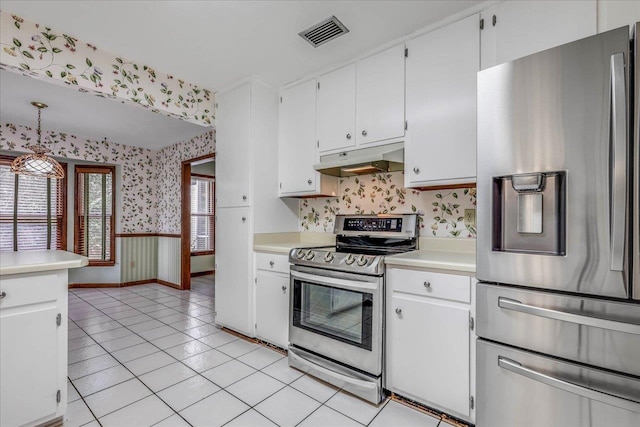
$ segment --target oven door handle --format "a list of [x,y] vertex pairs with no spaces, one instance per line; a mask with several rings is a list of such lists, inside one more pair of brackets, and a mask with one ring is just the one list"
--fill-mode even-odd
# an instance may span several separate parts
[[311,283],[315,283],[329,286],[337,288],[358,291],[374,291],[378,289],[378,283],[376,283],[365,281],[361,282],[330,277],[319,275],[309,274],[292,270],[290,271],[291,277],[307,281]]

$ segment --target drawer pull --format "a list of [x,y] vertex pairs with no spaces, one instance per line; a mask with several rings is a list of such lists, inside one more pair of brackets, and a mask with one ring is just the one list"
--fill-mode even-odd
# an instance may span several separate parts
[[596,389],[584,386],[542,373],[524,366],[518,362],[502,356],[498,356],[498,366],[504,369],[550,386],[597,401],[635,412],[640,412],[640,403],[629,399],[620,397],[608,392],[603,392]]
[[1,293],[0,291],[0,299],[4,299],[6,296],[6,292],[2,291]]
[[401,315],[402,311],[402,309],[401,308],[397,308],[396,307],[395,312],[397,315]]
[[426,289],[430,289],[431,285],[432,284],[428,281],[426,281],[424,282],[424,286]]
[[568,322],[620,332],[640,335],[640,324],[594,317],[544,308],[526,304],[510,298],[498,297],[498,306],[501,308],[555,320]]
[[283,293],[286,293],[287,288],[288,287],[283,285],[282,288]]
[[269,264],[271,267],[274,267],[275,263],[274,261],[270,261]]

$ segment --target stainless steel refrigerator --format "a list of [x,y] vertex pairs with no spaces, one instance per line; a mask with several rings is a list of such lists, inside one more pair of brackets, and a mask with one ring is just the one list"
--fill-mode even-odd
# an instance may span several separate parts
[[639,74],[637,42],[626,26],[481,71],[478,75],[478,188],[477,287],[477,423],[478,427],[640,426],[640,306],[638,200],[638,172]]

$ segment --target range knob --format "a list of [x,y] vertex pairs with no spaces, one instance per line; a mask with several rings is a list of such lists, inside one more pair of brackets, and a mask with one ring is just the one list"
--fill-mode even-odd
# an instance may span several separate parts
[[348,265],[350,265],[354,263],[355,262],[355,258],[352,254],[348,254],[345,260],[345,263]]
[[310,251],[306,254],[305,259],[308,260],[312,260],[314,258],[315,254],[313,251]]
[[304,250],[301,249],[297,251],[296,255],[298,259],[303,259],[306,254]]
[[358,266],[363,266],[367,264],[368,260],[364,255],[361,255],[358,260],[357,262]]
[[333,253],[329,252],[325,255],[324,260],[326,262],[332,262],[334,259],[335,258]]

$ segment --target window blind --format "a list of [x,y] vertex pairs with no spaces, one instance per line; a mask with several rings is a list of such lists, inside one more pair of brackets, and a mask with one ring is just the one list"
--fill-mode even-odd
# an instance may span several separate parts
[[[32,176],[16,175],[10,171],[10,165],[14,158],[6,156],[0,156],[0,251],[14,251],[52,249],[66,250],[66,178],[58,180]],[[65,172],[66,177],[67,164],[61,163]]]
[[215,233],[215,219],[214,215],[215,203],[215,180],[212,178],[192,176],[191,183],[191,232],[190,236],[191,250],[194,253],[210,252],[214,251]]
[[115,181],[114,176],[115,168],[111,166],[76,166],[75,177],[75,252],[88,257],[91,265],[113,265],[115,261],[114,248],[115,244],[114,201],[115,194],[114,185]]

